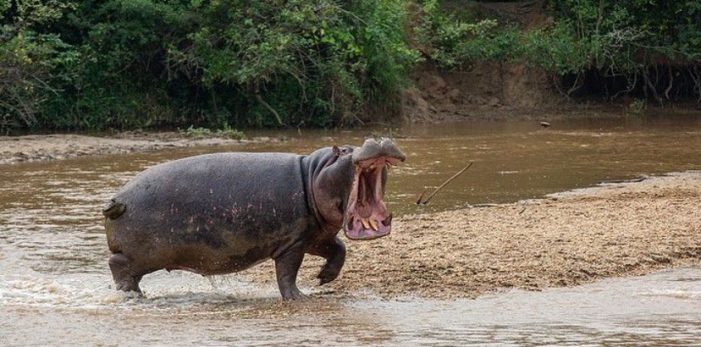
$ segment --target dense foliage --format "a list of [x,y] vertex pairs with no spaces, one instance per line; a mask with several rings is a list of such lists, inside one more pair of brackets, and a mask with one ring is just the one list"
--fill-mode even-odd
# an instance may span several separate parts
[[466,68],[478,61],[515,61],[537,66],[572,83],[565,89],[568,94],[580,88],[586,78],[597,84],[603,94],[611,96],[632,92],[642,93],[659,101],[672,99],[674,95],[701,97],[701,0],[672,1],[652,0],[566,0],[546,2],[547,10],[555,19],[533,30],[520,30],[510,22],[498,23],[494,18],[483,18],[473,13],[453,13],[445,11],[433,0],[425,1],[425,20],[421,28],[422,36],[431,48],[430,57],[445,68]]
[[397,0],[367,0],[348,2],[328,0],[311,1],[171,0],[0,0],[0,11],[3,15],[0,44],[0,128],[22,127],[68,129],[132,128],[149,126],[202,124],[215,127],[231,124],[237,126],[327,126],[353,122],[369,105],[396,100],[411,64],[419,57],[405,45],[404,31],[406,11],[404,2]]
[[566,95],[586,85],[602,88],[607,96],[637,93],[660,101],[685,96],[701,96],[701,0],[664,1],[660,0],[575,0],[547,1],[545,10],[552,20],[533,27],[472,11],[474,5],[488,2],[420,0],[367,0],[351,1],[321,0],[259,1],[221,0],[0,0],[0,129],[94,129],[160,126],[205,126],[221,128],[259,126],[324,127],[351,124],[373,110],[397,111],[399,94],[414,63],[424,58],[447,69],[467,69],[481,61],[514,62],[540,67],[551,74]]

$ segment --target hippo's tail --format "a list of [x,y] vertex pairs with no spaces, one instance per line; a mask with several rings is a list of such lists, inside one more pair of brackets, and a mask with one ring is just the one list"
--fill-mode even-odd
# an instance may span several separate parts
[[103,215],[107,218],[112,220],[116,219],[122,215],[126,211],[126,206],[124,203],[118,202],[114,199],[111,199],[110,201],[102,211]]

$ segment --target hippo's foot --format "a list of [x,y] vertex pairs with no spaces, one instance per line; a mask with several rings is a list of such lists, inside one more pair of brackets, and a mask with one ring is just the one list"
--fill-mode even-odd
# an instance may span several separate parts
[[297,300],[305,298],[304,294],[296,287],[296,277],[304,256],[303,248],[298,245],[287,250],[275,259],[276,276],[278,284],[283,300]]
[[319,285],[323,285],[332,281],[337,278],[340,273],[341,268],[338,266],[336,266],[330,262],[328,262],[323,266],[322,266],[321,270],[317,276],[319,280]]
[[282,294],[283,300],[288,301],[297,301],[306,300],[308,299],[307,295],[303,294],[300,290],[295,287],[294,289]]
[[345,247],[341,240],[337,236],[333,239],[322,243],[317,244],[314,248],[310,250],[310,253],[321,256],[327,259],[327,261],[322,267],[317,277],[320,281],[319,285],[323,285],[337,279],[344,264],[346,252]]
[[142,293],[139,287],[139,283],[143,275],[141,274],[137,275],[131,270],[129,258],[121,253],[115,253],[109,260],[109,264],[117,290],[128,292],[132,291],[140,294]]

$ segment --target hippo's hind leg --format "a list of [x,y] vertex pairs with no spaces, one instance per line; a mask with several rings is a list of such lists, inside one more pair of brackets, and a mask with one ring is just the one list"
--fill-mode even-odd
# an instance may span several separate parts
[[320,280],[320,285],[330,282],[337,278],[344,264],[346,252],[344,244],[337,236],[332,239],[327,239],[312,246],[308,251],[311,254],[320,256],[328,260],[322,267],[321,270],[317,276]]
[[304,257],[304,247],[296,246],[285,251],[285,252],[274,258],[275,263],[276,275],[279,289],[281,293],[283,300],[295,300],[305,298],[305,295],[297,288],[296,281],[298,272]]
[[139,283],[143,275],[152,271],[139,271],[139,269],[135,269],[134,263],[126,256],[121,253],[114,253],[109,260],[109,265],[117,289],[127,292],[132,291],[140,293]]

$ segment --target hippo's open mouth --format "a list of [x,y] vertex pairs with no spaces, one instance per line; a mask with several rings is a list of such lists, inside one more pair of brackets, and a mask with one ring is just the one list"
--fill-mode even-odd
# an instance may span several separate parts
[[386,176],[386,168],[397,164],[404,159],[387,156],[380,156],[374,158],[356,161],[356,168],[343,227],[345,234],[349,239],[360,240],[368,240],[377,238],[390,234],[392,214],[388,212],[387,208],[383,200],[384,190],[383,176]]

